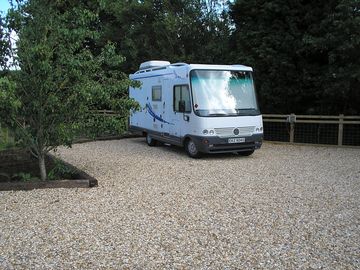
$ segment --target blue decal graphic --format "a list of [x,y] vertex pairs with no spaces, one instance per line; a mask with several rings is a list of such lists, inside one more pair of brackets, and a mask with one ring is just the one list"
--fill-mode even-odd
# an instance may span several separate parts
[[147,111],[152,117],[161,122],[164,123],[172,125],[173,125],[175,124],[166,121],[159,116],[157,115],[156,114],[153,110],[150,103],[147,103],[146,105],[146,109]]

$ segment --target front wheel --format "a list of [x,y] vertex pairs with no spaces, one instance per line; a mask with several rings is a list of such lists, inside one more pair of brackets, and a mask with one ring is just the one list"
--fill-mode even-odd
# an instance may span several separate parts
[[238,152],[239,155],[244,156],[249,156],[253,154],[254,152],[254,150],[249,150],[251,151],[246,151]]
[[157,141],[152,138],[148,133],[146,136],[146,141],[149,146],[156,146]]
[[188,155],[193,158],[198,158],[202,155],[201,154],[198,149],[198,148],[194,142],[193,140],[189,139],[188,139],[185,144],[185,149]]

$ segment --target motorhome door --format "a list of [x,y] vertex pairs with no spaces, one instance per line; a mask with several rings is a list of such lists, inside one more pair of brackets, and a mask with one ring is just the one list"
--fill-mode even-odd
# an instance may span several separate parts
[[170,126],[170,135],[180,140],[181,137],[184,136],[188,128],[189,123],[190,119],[189,115],[191,112],[191,108],[190,93],[188,85],[184,84],[180,84],[178,85],[174,85],[172,90],[173,98],[173,102],[171,110],[172,118],[173,125]]

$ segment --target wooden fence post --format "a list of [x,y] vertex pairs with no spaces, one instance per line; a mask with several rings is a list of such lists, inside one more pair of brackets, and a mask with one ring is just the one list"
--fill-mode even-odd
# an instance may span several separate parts
[[341,146],[343,145],[343,132],[344,118],[344,114],[340,114],[339,117],[338,135],[338,145]]
[[294,139],[295,127],[295,114],[291,114],[290,117],[290,143],[294,143]]

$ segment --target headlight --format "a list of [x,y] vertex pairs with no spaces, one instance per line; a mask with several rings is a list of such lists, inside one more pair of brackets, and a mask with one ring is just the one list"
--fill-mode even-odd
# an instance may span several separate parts
[[211,129],[204,129],[202,132],[203,135],[214,135],[215,133],[215,131]]

